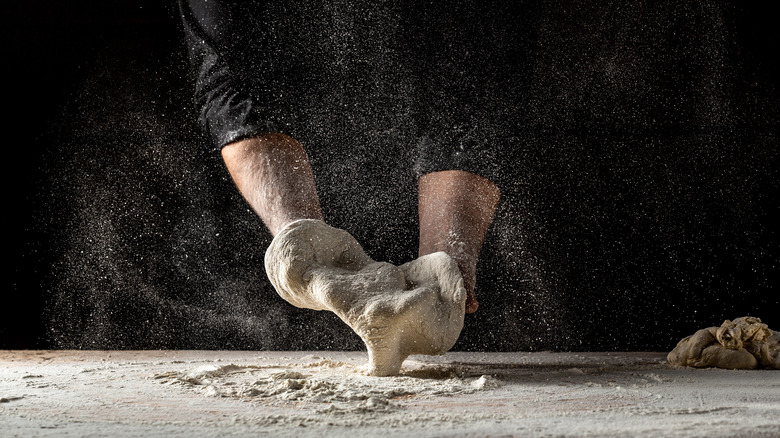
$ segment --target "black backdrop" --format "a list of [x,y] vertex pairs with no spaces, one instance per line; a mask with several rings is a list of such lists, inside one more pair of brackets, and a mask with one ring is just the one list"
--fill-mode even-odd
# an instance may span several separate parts
[[[695,105],[709,105],[708,123],[681,123],[677,132],[649,133],[628,115],[596,130],[580,130],[577,123],[603,104],[631,115],[632,101],[607,102],[608,87],[583,71],[596,71],[590,54],[618,53],[624,47],[644,47],[611,23],[571,15],[565,2],[548,2],[539,14],[542,26],[529,100],[518,117],[534,125],[516,136],[520,147],[479,267],[479,312],[468,316],[457,350],[665,350],[696,329],[750,313],[777,329],[780,325],[778,226],[777,25],[763,10],[721,2],[703,2],[723,13],[695,28],[666,29],[703,42],[704,52],[675,51],[684,66],[677,71],[657,71],[673,82],[661,104],[674,106],[676,95],[692,94],[690,121],[701,117]],[[270,237],[236,192],[218,158],[202,149],[190,95],[191,85],[175,5],[157,1],[73,2],[11,5],[3,46],[7,149],[5,184],[10,201],[8,239],[11,254],[0,327],[0,348],[144,348],[361,349],[360,340],[331,314],[295,309],[278,298],[265,279],[261,261]],[[413,257],[416,245],[414,151],[403,144],[386,144],[380,153],[349,154],[349,146],[311,153],[324,210],[330,223],[353,232],[373,258],[401,263]],[[628,2],[598,15],[653,17],[642,2]],[[606,62],[600,68],[625,80],[631,72]],[[685,79],[695,68],[704,71],[701,82]],[[575,47],[576,56],[560,56],[564,47]],[[686,89],[681,83],[702,87],[698,93]],[[724,31],[704,32],[714,22]]]

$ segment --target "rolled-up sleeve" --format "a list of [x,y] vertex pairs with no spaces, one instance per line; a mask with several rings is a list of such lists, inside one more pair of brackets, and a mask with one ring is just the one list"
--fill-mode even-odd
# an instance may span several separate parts
[[257,48],[252,46],[253,33],[257,31],[247,25],[245,15],[248,11],[242,10],[241,2],[209,0],[179,0],[179,8],[190,59],[195,78],[195,102],[199,112],[199,121],[202,128],[211,140],[214,148],[218,149],[229,143],[266,132],[278,131],[276,124],[269,120],[263,108],[262,96],[258,96],[253,83],[251,55]]
[[418,159],[415,169],[418,175],[445,170],[465,170],[497,182],[505,175],[512,150],[520,146],[516,137],[523,115],[525,83],[529,70],[531,33],[530,29],[531,12],[525,2],[492,2],[480,3],[468,2],[444,2],[425,8],[427,16],[423,18],[412,44],[411,57],[414,61],[420,78],[420,99],[425,127],[418,145]]

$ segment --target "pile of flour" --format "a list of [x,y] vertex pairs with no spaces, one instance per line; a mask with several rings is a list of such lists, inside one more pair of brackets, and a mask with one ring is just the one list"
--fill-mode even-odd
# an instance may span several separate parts
[[208,397],[226,397],[269,404],[302,403],[320,405],[318,410],[327,411],[369,412],[402,409],[394,400],[468,394],[500,387],[502,382],[490,375],[468,376],[465,369],[432,365],[413,370],[407,370],[402,376],[380,378],[365,375],[363,367],[326,359],[314,358],[312,362],[278,366],[257,366],[249,364],[206,365],[190,370],[155,373],[151,378],[167,385],[176,385],[197,391]]

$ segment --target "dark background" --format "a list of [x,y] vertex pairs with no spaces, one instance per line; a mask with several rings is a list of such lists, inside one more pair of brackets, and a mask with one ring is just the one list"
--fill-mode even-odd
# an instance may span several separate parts
[[[682,116],[676,130],[657,132],[626,116],[597,129],[581,129],[577,122],[593,115],[599,104],[630,115],[632,99],[609,101],[609,85],[600,84],[582,71],[595,71],[588,53],[611,53],[606,42],[644,47],[607,23],[582,30],[586,36],[577,38],[577,26],[595,21],[573,15],[567,2],[551,2],[538,16],[549,27],[540,31],[537,76],[520,118],[537,121],[516,137],[520,147],[480,264],[478,291],[481,310],[470,316],[455,350],[666,350],[697,329],[748,314],[761,318],[776,330],[780,325],[778,225],[778,27],[766,11],[727,2],[709,2],[724,11],[721,33],[680,25],[681,38],[701,38],[708,51],[670,50],[686,65],[668,74],[670,94],[660,101],[669,109],[679,91]],[[175,5],[151,1],[51,2],[7,6],[3,52],[6,113],[3,119],[7,151],[4,179],[8,198],[10,262],[0,325],[0,348],[362,349],[359,339],[332,314],[294,309],[278,297],[265,279],[261,260],[270,238],[235,190],[217,156],[206,151],[195,120],[189,72]],[[345,150],[311,154],[327,221],[354,234],[372,257],[399,264],[414,257],[416,239],[414,151],[399,144],[384,154],[352,156]],[[608,11],[618,17],[631,16],[643,2]],[[573,44],[581,58],[555,57]],[[700,85],[693,93],[679,84]],[[661,107],[645,116],[666,115]],[[572,31],[556,33],[555,25]],[[696,109],[704,101],[710,110]]]

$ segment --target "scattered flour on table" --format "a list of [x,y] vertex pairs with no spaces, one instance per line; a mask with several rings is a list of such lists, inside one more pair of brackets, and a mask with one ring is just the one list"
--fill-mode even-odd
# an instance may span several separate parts
[[347,412],[352,413],[400,410],[404,408],[396,401],[432,397],[463,395],[497,388],[502,385],[501,381],[490,375],[464,376],[462,370],[450,367],[431,366],[405,371],[405,375],[383,378],[368,376],[362,373],[362,367],[342,362],[323,359],[318,361],[281,366],[230,365],[206,365],[190,370],[155,373],[151,378],[167,385],[176,385],[191,389],[210,397],[226,397],[266,403],[303,403],[322,412]]

